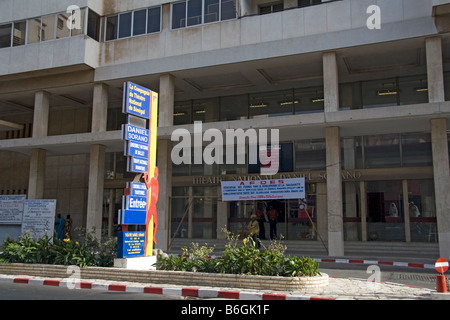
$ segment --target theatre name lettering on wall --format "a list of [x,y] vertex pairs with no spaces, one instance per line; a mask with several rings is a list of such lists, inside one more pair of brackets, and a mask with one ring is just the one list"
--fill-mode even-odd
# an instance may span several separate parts
[[[200,176],[192,178],[192,185],[219,185],[221,181],[244,181],[255,180],[276,179],[305,178],[305,182],[325,182],[327,178],[326,172],[300,172],[298,173],[284,173],[275,175],[270,177],[262,175],[234,175],[212,176]],[[343,181],[357,181],[361,179],[363,175],[361,171],[347,170],[341,171],[341,176]]]

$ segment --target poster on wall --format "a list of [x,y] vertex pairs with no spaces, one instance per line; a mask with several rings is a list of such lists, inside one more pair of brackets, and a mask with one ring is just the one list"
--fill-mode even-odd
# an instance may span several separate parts
[[305,178],[294,178],[292,179],[282,179],[260,180],[234,181],[221,181],[222,197],[222,201],[262,200],[287,199],[305,199]]
[[20,225],[22,223],[22,219],[25,199],[26,199],[26,195],[2,195],[0,198],[0,224],[16,225]]
[[44,200],[41,199],[37,200],[26,200],[24,204],[23,218],[22,225],[22,234],[29,232],[30,236],[34,239],[39,239],[46,235],[50,238],[53,237],[55,220],[56,200]]

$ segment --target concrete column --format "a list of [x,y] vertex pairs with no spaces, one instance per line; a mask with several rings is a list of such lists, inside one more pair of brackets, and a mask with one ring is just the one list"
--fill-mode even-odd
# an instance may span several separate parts
[[174,90],[175,92],[174,83],[175,77],[169,74],[165,74],[160,77],[159,105],[159,127],[169,126],[173,125],[174,96]]
[[159,171],[158,179],[159,185],[159,196],[157,204],[158,229],[156,235],[156,242],[157,240],[156,248],[163,250],[168,250],[169,239],[170,235],[170,220],[171,214],[170,210],[171,206],[170,202],[172,193],[172,167],[171,156],[172,142],[169,140],[159,140],[157,147],[157,164]]
[[322,239],[324,241],[328,241],[328,219],[327,196],[327,187],[326,183],[316,183],[316,207],[317,223],[316,221],[317,226],[318,240]]
[[440,256],[450,260],[450,199],[448,191],[450,190],[450,178],[448,146],[447,129],[447,119],[433,119],[431,122],[431,128],[432,150],[433,160],[434,182],[435,190],[436,212]]
[[94,84],[93,98],[92,121],[92,127],[91,132],[105,132],[107,129],[107,120],[108,98],[108,88],[109,88],[106,84],[100,83],[96,83],[98,84]]
[[327,184],[327,196],[328,218],[328,247],[330,256],[344,256],[343,219],[342,185],[341,168],[341,155],[339,127],[328,127],[326,130],[326,142]]
[[442,40],[440,36],[435,36],[426,39],[426,54],[427,62],[428,84],[429,103],[444,102],[445,100],[445,92],[444,85],[443,68],[442,45]]
[[[46,150],[40,149],[33,149],[30,158],[30,170],[28,188],[28,199],[42,199],[44,194],[45,165],[46,161]],[[48,128],[50,100],[50,93],[43,91],[38,91],[35,95],[33,122],[33,128],[32,137],[37,138],[46,137],[48,133]]]
[[42,199],[44,195],[45,166],[46,158],[46,150],[40,149],[33,149],[30,160],[30,168],[28,190],[28,199]]
[[[102,229],[102,225],[103,209],[102,205],[103,201],[104,186],[105,164],[105,146],[101,145],[91,145],[90,154],[88,192],[87,215],[86,228],[88,232],[93,232],[97,239],[101,239]],[[108,95],[108,86],[100,83],[94,85],[93,98],[92,121],[92,132],[102,132],[106,131],[107,119]]]
[[90,149],[90,155],[89,178],[88,191],[87,214],[86,228],[88,232],[92,232],[98,240],[101,238],[103,212],[102,207],[104,183],[105,157],[105,146],[101,145],[92,145]]
[[33,131],[32,136],[33,138],[44,137],[48,136],[48,130],[49,108],[50,94],[44,91],[40,91],[35,93],[34,113],[33,120]]
[[[159,183],[159,196],[157,205],[158,223],[158,230],[156,234],[157,248],[164,250],[168,250],[170,234],[170,221],[171,215],[170,208],[170,204],[172,192],[172,163],[171,158],[172,142],[169,140],[159,140],[157,147],[157,164],[159,171],[158,181]],[[158,109],[159,117],[159,127],[172,126],[173,122],[174,97],[175,93],[174,76],[169,74],[165,74],[160,77],[160,86],[158,95],[159,105]]]
[[325,52],[323,55],[323,70],[324,92],[324,104],[325,112],[335,112],[339,111],[339,94],[338,71],[337,60],[335,52]]

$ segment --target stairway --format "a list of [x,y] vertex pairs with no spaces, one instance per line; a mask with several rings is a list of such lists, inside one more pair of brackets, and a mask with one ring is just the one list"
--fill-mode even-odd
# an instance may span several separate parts
[[[389,259],[390,261],[413,260],[424,260],[435,261],[439,256],[439,247],[437,243],[432,243],[378,242],[361,242],[345,241],[345,257],[352,257],[362,259]],[[324,245],[321,241],[300,241],[289,240],[281,242],[287,246],[286,255],[306,256],[317,257],[328,257],[328,253]],[[197,239],[177,238],[173,240],[170,250],[167,252],[173,254],[178,254],[182,252],[181,248],[186,247],[190,247],[192,243],[196,243],[210,247],[215,247],[213,255],[218,255],[222,253],[225,248],[226,240],[208,239]],[[270,241],[268,240],[262,240],[262,247],[269,247]]]

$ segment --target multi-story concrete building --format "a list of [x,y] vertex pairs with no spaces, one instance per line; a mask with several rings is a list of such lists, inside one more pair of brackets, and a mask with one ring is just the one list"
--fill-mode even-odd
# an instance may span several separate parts
[[[185,0],[169,2],[157,0],[122,1],[114,0],[1,0],[0,8],[0,194],[27,194],[28,198],[57,199],[57,213],[71,216],[75,225],[113,233],[125,186],[135,176],[127,172],[120,129],[126,119],[122,112],[123,82],[131,81],[159,92],[158,162],[160,184],[158,246],[165,249],[172,237],[215,239],[224,237],[220,231],[225,226],[236,232],[245,229],[250,213],[258,206],[264,210],[271,205],[279,210],[278,233],[290,240],[326,240],[330,256],[343,256],[346,242],[389,241],[403,243],[407,246],[426,242],[439,249],[441,255],[450,258],[450,196],[448,119],[450,115],[450,0],[342,0],[338,1],[302,0]],[[305,177],[307,209],[316,227],[298,210],[302,204],[298,199],[256,203],[252,201],[222,202],[220,180],[259,179],[258,170],[247,164],[231,165],[173,164],[171,160],[171,133],[177,128],[193,129],[193,121],[203,121],[203,128],[279,129],[281,144],[280,170],[276,178]]]

